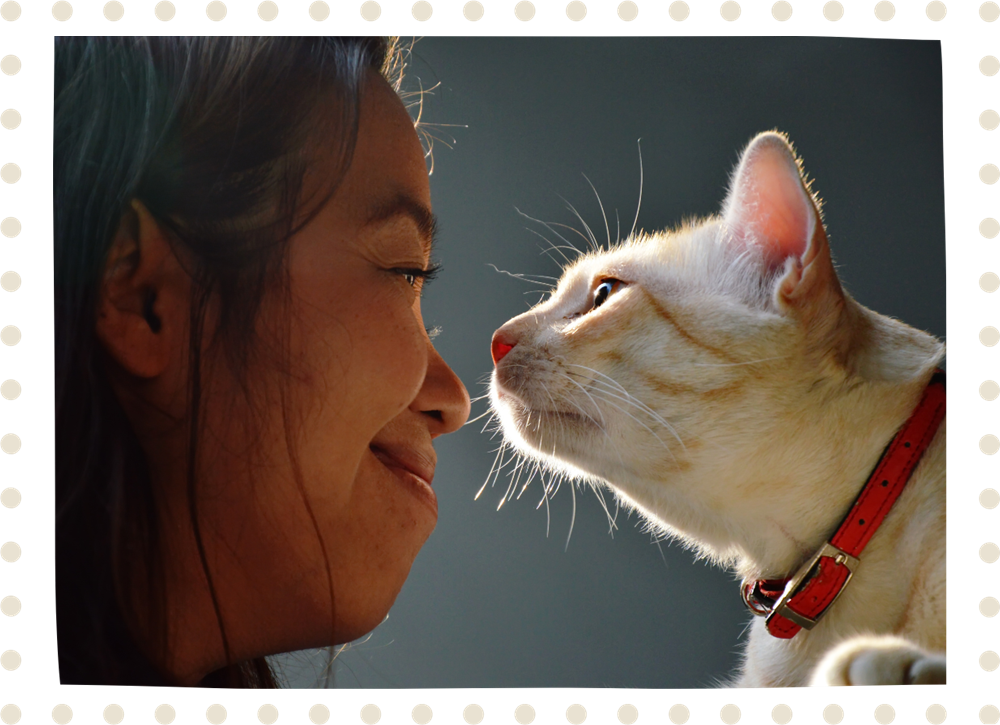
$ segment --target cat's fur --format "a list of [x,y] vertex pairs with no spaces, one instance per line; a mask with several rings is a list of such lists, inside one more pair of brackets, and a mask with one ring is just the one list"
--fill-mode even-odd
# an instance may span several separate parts
[[[910,415],[944,352],[944,344],[933,336],[861,306],[843,290],[834,269],[817,199],[786,136],[772,131],[755,137],[743,152],[721,214],[656,234],[639,233],[613,248],[585,253],[567,267],[551,297],[502,326],[493,339],[514,346],[495,366],[490,397],[507,439],[525,456],[576,478],[607,486],[660,530],[746,578],[787,578],[834,532],[890,439]],[[895,684],[944,681],[945,619],[945,427],[943,422],[914,474],[863,553],[856,576],[816,628],[784,641],[767,634],[762,617],[753,619],[742,669],[732,684],[755,687],[818,684]],[[593,309],[594,290],[605,277],[626,282],[599,307]]]

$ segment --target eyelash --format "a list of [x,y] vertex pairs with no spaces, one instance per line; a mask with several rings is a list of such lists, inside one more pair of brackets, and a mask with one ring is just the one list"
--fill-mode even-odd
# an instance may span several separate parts
[[425,286],[439,274],[441,267],[439,264],[433,264],[428,269],[408,268],[399,268],[394,270],[405,277],[410,276],[414,278],[412,282],[407,280],[411,286],[415,286],[418,279],[422,281],[422,286]]

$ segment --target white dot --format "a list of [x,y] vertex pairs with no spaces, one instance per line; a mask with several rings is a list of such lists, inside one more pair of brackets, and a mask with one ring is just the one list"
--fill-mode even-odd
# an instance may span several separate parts
[[177,17],[177,6],[168,0],[160,0],[153,8],[153,16],[162,23],[168,23],[172,20]]
[[62,22],[67,21],[72,17],[73,11],[72,5],[64,0],[60,0],[52,6],[51,14],[56,20]]
[[[988,216],[979,223],[979,235],[984,239],[996,239],[1000,232],[1000,223],[994,217]],[[0,222],[0,231],[3,231],[3,222]],[[7,217],[6,221],[13,217]],[[3,236],[7,236],[6,231]]]
[[981,73],[987,76],[991,76],[996,75],[997,72],[1000,72],[1000,60],[993,56],[988,55],[982,58],[979,64],[979,68]]
[[111,725],[118,725],[124,718],[124,710],[120,705],[112,704],[106,707],[103,712],[104,721]]
[[[979,492],[979,505],[988,511],[991,511],[1000,505],[1000,492],[993,488],[988,487]],[[0,492],[0,499],[4,495]]]
[[980,559],[986,563],[991,564],[997,561],[1000,556],[1000,548],[995,543],[987,542],[980,547],[979,552]]
[[430,19],[433,13],[433,9],[430,3],[425,0],[417,0],[419,1],[414,3],[411,9],[412,16],[418,21],[424,22]]
[[677,704],[672,706],[668,712],[668,717],[674,725],[684,725],[688,720],[690,716],[690,711],[684,704]]
[[365,725],[374,725],[379,721],[381,714],[380,710],[375,704],[367,704],[360,710],[360,718]]
[[9,672],[12,672],[21,666],[21,653],[14,649],[7,649],[0,653],[0,667],[2,667]]
[[0,558],[9,563],[17,562],[21,555],[21,550],[19,546],[16,542],[5,542],[0,548]]
[[515,17],[524,22],[529,21],[535,16],[535,6],[528,0],[522,0],[515,5]]
[[565,714],[566,720],[572,725],[581,725],[587,720],[587,711],[581,704],[573,704],[568,707]]
[[324,21],[330,16],[330,8],[328,4],[322,0],[317,0],[309,6],[309,14],[312,19],[316,21]]
[[21,715],[21,711],[16,705],[8,704],[3,707],[0,711],[0,720],[7,725],[15,725],[20,721]]
[[771,715],[774,722],[778,725],[787,725],[792,719],[793,714],[791,708],[785,704],[779,704],[773,708]]
[[514,720],[521,725],[529,725],[534,721],[535,715],[534,708],[528,704],[521,704],[514,710]]
[[13,0],[9,0],[0,6],[0,17],[7,21],[11,22],[15,21],[19,18],[21,10],[19,4]]
[[121,4],[118,0],[108,0],[101,9],[101,13],[108,22],[115,23],[125,17],[125,6]]
[[0,234],[2,234],[9,239],[14,239],[17,235],[21,233],[21,220],[13,216],[7,216],[0,220]]
[[881,725],[889,725],[894,719],[895,713],[893,708],[887,704],[882,704],[875,708],[875,720]]
[[177,718],[177,710],[168,702],[162,702],[153,709],[153,719],[157,721],[157,725],[171,725]]
[[417,704],[411,712],[411,718],[416,725],[426,725],[431,722],[433,715],[432,709],[427,704]]
[[982,452],[987,455],[993,455],[1000,451],[1000,440],[994,434],[987,434],[980,439],[979,447]]
[[5,488],[0,494],[0,504],[7,508],[15,508],[21,503],[21,493],[15,488]]
[[486,717],[486,712],[478,702],[471,702],[462,709],[462,721],[469,725],[479,725]]
[[986,292],[990,293],[994,292],[998,289],[1000,289],[1000,276],[997,275],[991,272],[987,272],[980,277],[979,284],[981,289]]
[[9,268],[7,271],[0,275],[0,289],[10,294],[17,292],[21,287],[21,275]]
[[674,0],[667,9],[667,16],[676,23],[682,23],[690,17],[691,17],[691,6],[682,0]]
[[586,5],[579,0],[572,0],[566,7],[565,11],[568,19],[575,22],[581,21],[586,17],[587,11]]
[[979,664],[983,670],[992,672],[993,671],[1000,667],[1000,655],[993,651],[986,651],[979,657]]
[[785,0],[780,0],[772,6],[772,16],[777,20],[783,22],[791,18],[793,13],[793,9],[790,3]]
[[324,725],[329,720],[330,714],[329,708],[322,704],[316,704],[309,709],[309,720],[316,725]]
[[15,400],[21,395],[21,386],[16,380],[10,379],[0,383],[0,396],[8,400]]
[[896,17],[896,6],[887,0],[879,0],[879,2],[875,3],[875,19],[882,23],[887,23],[895,17]]
[[733,704],[727,704],[720,710],[720,720],[726,725],[734,725],[740,720],[741,712],[737,706]]
[[944,3],[939,0],[932,0],[926,7],[925,12],[927,17],[932,21],[937,22],[942,20],[946,17],[947,9]]
[[626,704],[619,707],[617,714],[619,722],[625,725],[632,725],[638,720],[638,710],[633,704]]
[[274,723],[278,722],[278,709],[273,702],[265,702],[264,704],[257,708],[257,721],[262,725],[274,725]]
[[222,704],[213,704],[207,708],[205,716],[207,721],[213,725],[220,725],[227,719],[227,710]]
[[984,617],[991,618],[995,617],[1000,611],[1000,601],[993,597],[985,597],[980,601],[979,610]]
[[209,4],[205,6],[205,17],[212,21],[214,23],[221,23],[229,13],[229,9],[222,0],[212,0]]
[[842,707],[836,704],[832,704],[824,708],[823,715],[825,722],[831,725],[837,725],[843,720],[844,714]]
[[277,4],[271,0],[266,0],[260,3],[257,10],[258,16],[262,21],[269,22],[274,20],[277,18],[279,11]]
[[7,109],[0,113],[0,125],[9,130],[13,130],[19,127],[21,120],[20,114],[16,109]]
[[979,388],[979,392],[982,398],[988,401],[994,401],[1000,394],[1000,386],[995,381],[987,380],[982,383]]
[[[988,108],[978,115],[979,127],[985,131],[996,131],[998,126],[1000,126],[1000,114],[991,108]],[[3,120],[3,114],[0,114],[0,120]]]
[[0,450],[10,456],[20,453],[21,449],[21,437],[16,433],[4,433],[0,438]]
[[638,6],[631,0],[626,0],[620,3],[617,9],[617,14],[621,20],[628,22],[635,20],[638,15]]
[[924,716],[931,725],[942,725],[948,718],[948,711],[946,707],[939,702],[928,705],[926,710],[924,710]]
[[21,59],[12,53],[9,53],[2,58],[0,58],[0,73],[2,73],[6,76],[15,76],[21,72]]
[[995,327],[987,326],[980,331],[979,338],[983,345],[989,347],[995,346],[1000,340],[1000,332]]
[[840,0],[827,0],[827,2],[823,3],[823,19],[829,22],[834,23],[844,18],[844,3],[840,2]]
[[59,704],[53,708],[51,715],[54,722],[58,725],[65,725],[71,721],[73,716],[72,708],[65,704]]
[[0,179],[9,184],[17,183],[21,177],[21,171],[19,166],[14,163],[8,163],[0,167]]
[[381,13],[381,9],[378,3],[373,0],[368,0],[361,5],[361,17],[367,21],[372,22],[378,19]]
[[0,610],[5,616],[12,617],[18,615],[21,609],[21,604],[19,599],[14,596],[5,596],[0,602]]
[[[979,383],[979,397],[986,401],[987,403],[991,403],[1000,396],[1000,383],[993,379],[989,379]],[[21,395],[21,387],[18,385],[17,394]],[[0,388],[2,388],[3,384],[0,384]],[[5,399],[8,396],[4,395]]]
[[1,342],[8,347],[12,347],[21,341],[21,328],[16,325],[4,325],[0,330],[0,342]]
[[478,23],[486,13],[486,9],[479,0],[470,0],[462,6],[462,15],[471,23]]
[[735,23],[743,13],[743,9],[736,0],[727,0],[719,6],[719,16],[728,23]]
[[980,7],[979,14],[982,19],[987,22],[994,22],[1000,15],[1000,6],[993,2],[985,2]]

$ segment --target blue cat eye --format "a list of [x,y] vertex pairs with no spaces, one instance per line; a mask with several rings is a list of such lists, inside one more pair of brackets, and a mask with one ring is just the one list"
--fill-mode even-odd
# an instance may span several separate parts
[[595,309],[601,306],[608,298],[622,284],[620,280],[610,278],[605,280],[596,288],[593,307]]

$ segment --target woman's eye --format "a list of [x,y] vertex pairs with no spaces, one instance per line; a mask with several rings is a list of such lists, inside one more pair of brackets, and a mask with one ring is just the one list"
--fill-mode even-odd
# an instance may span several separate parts
[[422,281],[424,285],[430,282],[438,273],[440,269],[440,265],[434,265],[427,269],[409,268],[401,268],[396,270],[406,281],[412,287],[417,286],[418,281]]
[[610,278],[605,280],[596,288],[595,293],[593,307],[595,309],[601,306],[608,298],[612,294],[617,290],[622,283],[620,280]]

